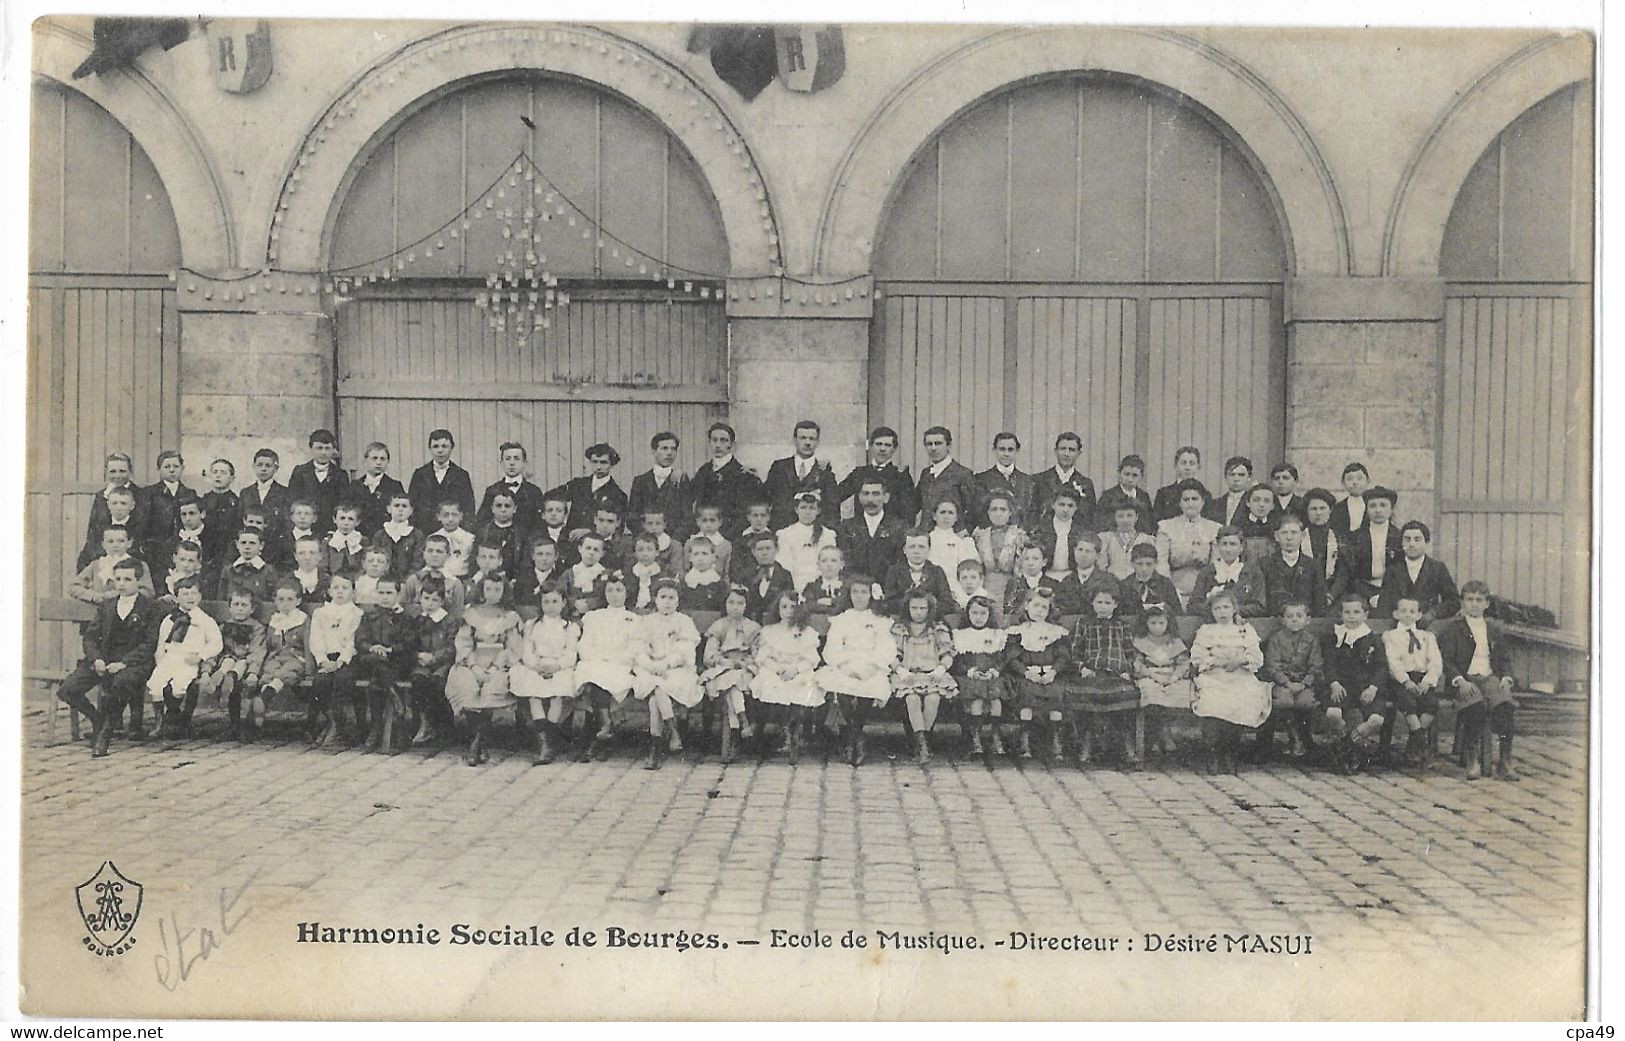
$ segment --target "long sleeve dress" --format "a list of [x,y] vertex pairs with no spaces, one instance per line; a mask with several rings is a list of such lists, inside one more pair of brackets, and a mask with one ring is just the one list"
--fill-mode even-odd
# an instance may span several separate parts
[[[1074,635],[1071,653],[1072,663],[1079,673],[1070,680],[1069,685],[1084,712],[1109,713],[1137,710],[1140,703],[1139,692],[1132,679],[1132,634],[1129,622],[1119,617],[1107,618],[1090,617],[1079,620]],[[1092,675],[1080,675],[1086,668]]]
[[[1006,696],[1003,669],[1009,637],[1004,629],[990,625],[979,628],[964,625],[952,631],[954,661],[951,670],[961,693],[966,698],[1001,702]],[[991,678],[969,676],[972,670],[979,672],[991,670],[995,673]]]
[[1141,705],[1183,710],[1191,709],[1195,692],[1190,676],[1190,653],[1184,642],[1172,631],[1159,638],[1148,635],[1140,636],[1133,641],[1134,659],[1134,675],[1139,692]]
[[[516,701],[510,689],[510,669],[521,658],[520,616],[512,610],[499,606],[480,604],[465,609],[456,642],[457,658],[447,677],[446,697],[455,712],[509,707]],[[474,670],[486,670],[482,677]]]
[[811,526],[797,522],[786,527],[777,533],[779,543],[777,562],[790,572],[794,588],[799,590],[818,578],[817,557],[820,549],[837,545],[835,530],[831,527],[823,527],[819,536],[815,538]]
[[1198,629],[1191,648],[1191,662],[1196,671],[1193,710],[1197,716],[1219,719],[1246,727],[1258,727],[1268,718],[1272,704],[1269,687],[1254,675],[1263,665],[1263,656],[1257,635],[1250,625],[1243,622],[1227,624],[1207,623]]
[[658,612],[641,617],[634,632],[633,691],[638,698],[645,699],[658,690],[680,705],[692,708],[702,700],[703,692],[696,669],[696,659],[701,638],[691,618],[682,613],[662,614]]
[[947,627],[940,623],[931,624],[922,633],[915,633],[907,621],[893,624],[891,633],[898,649],[898,660],[892,670],[892,689],[895,696],[920,695],[936,695],[952,699],[958,692],[957,682],[947,670],[952,666],[954,655],[953,637]]
[[890,670],[898,655],[898,648],[890,633],[890,620],[869,610],[847,609],[831,619],[824,650],[825,666],[817,670],[815,678],[821,689],[832,693],[868,699],[877,705],[884,704],[891,696]]
[[1182,599],[1188,602],[1201,568],[1213,560],[1215,543],[1221,524],[1205,517],[1187,518],[1182,515],[1159,522],[1156,538],[1158,553],[1158,571],[1171,578]]
[[[1050,622],[1027,621],[1011,630],[1006,659],[1008,686],[1017,707],[1029,708],[1060,709],[1065,703],[1065,685],[1058,676],[1068,661],[1068,633],[1064,627]],[[1027,675],[1029,669],[1036,670],[1032,676]]]
[[[819,634],[810,627],[794,628],[783,621],[762,628],[757,642],[756,657],[756,672],[751,689],[755,699],[766,704],[806,707],[816,707],[824,703],[825,693],[814,678],[819,662]],[[780,674],[790,670],[791,676],[787,679]]]
[[[535,699],[568,698],[576,696],[575,670],[581,636],[581,627],[561,617],[552,618],[541,616],[529,623],[522,638],[519,661],[514,664],[510,673],[510,681],[514,694],[519,697]],[[543,675],[544,665],[553,671],[551,675]]]
[[587,613],[582,619],[578,661],[574,678],[578,688],[591,683],[607,692],[618,702],[624,701],[633,688],[634,633],[639,617],[627,608],[602,607]]
[[976,529],[972,537],[984,569],[984,581],[990,593],[1000,602],[1017,568],[1020,553],[1029,540],[1024,530],[1012,524],[1003,528],[984,527]]
[[723,617],[712,623],[704,635],[704,669],[700,679],[712,697],[733,689],[749,689],[756,674],[755,647],[762,627],[748,618],[735,618]]

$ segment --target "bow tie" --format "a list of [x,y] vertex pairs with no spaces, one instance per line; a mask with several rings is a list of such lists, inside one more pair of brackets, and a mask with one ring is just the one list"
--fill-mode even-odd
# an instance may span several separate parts
[[183,642],[188,634],[191,622],[190,615],[186,610],[177,608],[170,616],[172,627],[166,642],[175,643]]

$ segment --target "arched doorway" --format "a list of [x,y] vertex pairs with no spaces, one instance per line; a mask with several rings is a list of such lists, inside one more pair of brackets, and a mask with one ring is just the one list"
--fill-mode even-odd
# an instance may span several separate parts
[[1174,448],[1187,443],[1201,446],[1211,484],[1227,454],[1243,453],[1265,466],[1284,446],[1284,335],[1280,303],[1288,256],[1274,202],[1245,150],[1208,114],[1184,99],[1137,80],[1076,74],[1021,85],[982,100],[949,123],[912,159],[891,199],[874,252],[881,303],[872,329],[870,420],[896,427],[916,453],[923,428],[940,422],[955,431],[957,456],[977,469],[990,464],[992,436],[1005,428],[1022,437],[1026,466],[1043,468],[1055,434],[1071,428],[1084,436],[1083,469],[1109,481],[1122,454],[1144,454],[1155,478],[1168,470]]
[[[79,92],[39,76],[33,86],[30,186],[29,383],[26,537],[30,550],[26,586],[38,597],[60,597],[73,573],[95,493],[102,487],[104,455],[123,450],[133,456],[137,480],[148,481],[157,452],[179,441],[179,330],[172,274],[181,262],[180,237],[168,193],[144,150],[112,115]],[[36,622],[33,609],[25,611],[25,658],[30,675],[59,673],[78,657],[78,632],[70,625]]]
[[[578,471],[583,448],[602,439],[630,454],[659,430],[675,430],[687,444],[703,444],[705,427],[726,413],[726,328],[722,300],[675,293],[622,270],[618,250],[565,228],[545,243],[549,269],[571,297],[547,329],[522,339],[512,329],[494,330],[476,303],[502,238],[499,221],[475,220],[443,249],[425,250],[395,284],[364,284],[337,311],[337,393],[341,442],[351,460],[372,439],[390,443],[404,466],[416,462],[430,429],[451,429],[476,481],[495,479],[498,444],[517,439],[531,448],[533,479],[547,487]],[[424,102],[383,133],[353,171],[329,221],[327,252],[334,270],[393,255],[462,211],[524,151],[566,196],[619,239],[691,270],[726,273],[730,262],[716,200],[687,151],[659,122],[617,95],[580,81],[535,73],[466,81]]]
[[1439,271],[1447,281],[1439,447],[1440,552],[1459,579],[1483,578],[1499,596],[1551,610],[1564,630],[1584,634],[1589,624],[1591,358],[1592,84],[1568,86],[1536,104],[1503,129],[1473,166],[1455,199],[1444,234]]

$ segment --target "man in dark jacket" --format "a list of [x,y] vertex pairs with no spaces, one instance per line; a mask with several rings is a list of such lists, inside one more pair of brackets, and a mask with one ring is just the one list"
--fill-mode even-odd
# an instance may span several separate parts
[[[93,757],[107,756],[111,731],[127,703],[131,709],[131,740],[145,739],[144,716],[145,684],[153,669],[157,628],[165,612],[157,602],[137,590],[140,563],[132,559],[115,564],[113,575],[115,596],[101,602],[84,632],[84,656],[59,689],[57,697],[91,720],[93,727]],[[86,695],[98,685],[103,690],[100,706],[92,705]]]

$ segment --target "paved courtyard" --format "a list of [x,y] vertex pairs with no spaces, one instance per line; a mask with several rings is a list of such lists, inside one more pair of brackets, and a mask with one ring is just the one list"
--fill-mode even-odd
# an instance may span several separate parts
[[470,770],[454,750],[386,756],[305,747],[285,720],[281,738],[244,747],[198,739],[173,748],[115,742],[112,757],[93,761],[84,745],[45,744],[42,696],[29,697],[23,782],[24,931],[72,914],[71,889],[108,857],[161,901],[165,887],[252,886],[257,907],[284,907],[296,918],[357,919],[357,909],[387,910],[395,918],[604,923],[716,931],[726,939],[767,939],[771,928],[962,930],[990,940],[1020,929],[1103,935],[1233,932],[1312,935],[1321,953],[1420,961],[1457,952],[1523,958],[1532,946],[1572,962],[1583,949],[1586,817],[1584,704],[1552,698],[1528,708],[1517,752],[1522,783],[1464,782],[1449,768],[1340,777],[1287,764],[1211,778],[1178,766],[1137,771],[936,761],[923,771],[907,759],[900,735],[873,741],[871,763],[856,771],[842,764],[671,759],[660,773],[645,772],[630,745],[608,762],[531,767],[529,754],[499,747],[488,766]]

